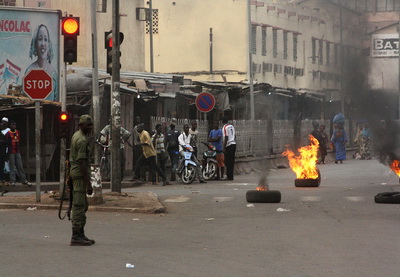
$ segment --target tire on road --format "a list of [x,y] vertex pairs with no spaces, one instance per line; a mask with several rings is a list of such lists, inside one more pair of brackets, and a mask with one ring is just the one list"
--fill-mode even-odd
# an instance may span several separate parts
[[375,196],[374,201],[375,199],[375,203],[394,204],[400,204],[400,192],[382,192],[384,193],[379,193]]
[[318,178],[316,179],[295,179],[295,186],[298,187],[319,187],[321,183],[321,176],[320,171],[317,167]]
[[280,203],[281,199],[281,192],[276,190],[265,191],[251,190],[246,192],[246,201],[250,203]]

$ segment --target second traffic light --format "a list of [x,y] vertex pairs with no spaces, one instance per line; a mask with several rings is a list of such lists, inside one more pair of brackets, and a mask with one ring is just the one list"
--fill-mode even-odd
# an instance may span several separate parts
[[62,33],[64,37],[64,62],[71,64],[74,62],[77,62],[77,37],[79,34],[79,17],[74,17],[70,16],[68,17],[63,17],[62,20]]
[[69,116],[67,112],[61,112],[59,116],[60,128],[60,138],[68,138],[68,122]]
[[[110,32],[105,32],[105,39],[106,59],[106,69],[107,73],[112,74],[112,58],[113,54],[112,49],[113,44],[112,31],[108,31]],[[119,34],[119,45],[121,45],[123,41],[124,37],[124,35],[121,31]],[[119,56],[121,56],[121,52],[119,50]],[[121,64],[119,64],[119,68],[121,68]]]

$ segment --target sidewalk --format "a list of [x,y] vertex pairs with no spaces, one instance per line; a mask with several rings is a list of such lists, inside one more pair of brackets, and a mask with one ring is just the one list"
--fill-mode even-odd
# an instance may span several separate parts
[[[8,190],[10,192],[26,192],[20,195],[10,195],[7,193],[0,197],[0,209],[48,210],[58,210],[60,205],[60,200],[56,200],[59,196],[59,183],[41,183],[41,191],[40,202],[36,202],[36,185],[29,186],[18,184],[14,187],[8,186],[1,186],[0,191]],[[96,205],[89,205],[89,211],[118,212],[143,213],[165,213],[166,209],[165,208],[158,199],[157,195],[152,192],[137,192],[129,193],[103,192],[103,199],[104,203]],[[124,188],[139,186],[140,184],[127,181],[126,183],[125,181],[120,185]],[[68,204],[68,200],[64,200],[63,211],[67,210]],[[109,189],[110,183],[108,182],[103,184],[103,189]]]

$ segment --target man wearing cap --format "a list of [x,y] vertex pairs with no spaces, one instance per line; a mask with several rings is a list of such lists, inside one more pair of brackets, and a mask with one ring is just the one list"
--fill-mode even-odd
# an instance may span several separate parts
[[88,209],[88,202],[86,194],[91,195],[93,191],[90,181],[90,167],[89,163],[90,159],[90,148],[91,142],[88,135],[92,131],[93,125],[92,118],[88,115],[82,115],[79,120],[79,130],[74,133],[71,140],[70,153],[69,157],[70,161],[70,170],[69,175],[73,183],[73,197],[71,214],[72,230],[72,236],[70,244],[72,246],[90,246],[96,242],[87,238],[84,233],[84,228],[86,224],[86,212]]

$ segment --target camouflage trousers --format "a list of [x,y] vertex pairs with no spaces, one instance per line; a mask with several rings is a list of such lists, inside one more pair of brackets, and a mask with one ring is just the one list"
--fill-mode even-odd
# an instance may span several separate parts
[[72,204],[71,215],[72,229],[74,230],[78,230],[85,227],[86,222],[86,213],[88,209],[88,202],[86,194],[86,186],[85,186],[82,178],[74,180],[73,181],[73,200]]

